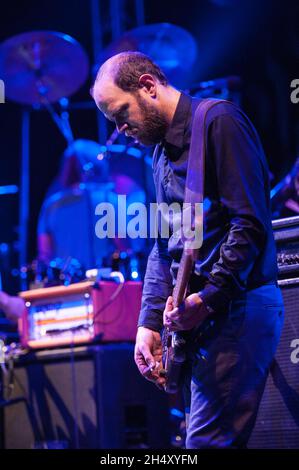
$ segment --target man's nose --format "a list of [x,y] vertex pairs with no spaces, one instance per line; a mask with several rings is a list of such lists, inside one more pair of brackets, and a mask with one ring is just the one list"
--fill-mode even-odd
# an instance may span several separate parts
[[116,124],[116,126],[118,133],[124,133],[127,128],[128,128],[128,124],[127,123],[120,125]]

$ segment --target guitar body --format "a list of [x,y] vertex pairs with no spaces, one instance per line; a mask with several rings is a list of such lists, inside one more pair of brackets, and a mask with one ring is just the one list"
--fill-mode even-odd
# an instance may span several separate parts
[[171,332],[166,328],[163,333],[162,339],[163,349],[162,361],[164,373],[162,374],[166,377],[166,382],[164,388],[166,392],[171,394],[177,392],[180,387],[182,367],[186,359],[185,344],[185,340],[180,332]]
[[[166,380],[164,388],[167,393],[175,393],[180,389],[182,367],[186,359],[186,340],[184,337],[184,332],[172,332],[165,326],[162,336],[162,365],[163,369],[159,373],[164,376]],[[173,301],[174,307],[177,307],[185,298],[190,278],[198,250],[190,249],[184,249],[178,271],[176,285],[173,292]]]

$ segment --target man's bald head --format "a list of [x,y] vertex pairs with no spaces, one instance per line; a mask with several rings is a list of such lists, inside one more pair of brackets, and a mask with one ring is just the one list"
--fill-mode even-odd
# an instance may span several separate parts
[[99,69],[97,73],[95,82],[98,82],[104,79],[110,80],[114,81],[114,77],[119,66],[119,54],[113,56],[104,62],[102,65]]
[[149,74],[161,84],[167,87],[168,81],[165,75],[158,65],[153,62],[148,56],[139,52],[131,51],[126,51],[113,56],[106,61],[100,68],[96,77],[95,84],[99,82],[108,80],[124,91],[131,92],[138,90],[140,88],[139,79],[143,74]]

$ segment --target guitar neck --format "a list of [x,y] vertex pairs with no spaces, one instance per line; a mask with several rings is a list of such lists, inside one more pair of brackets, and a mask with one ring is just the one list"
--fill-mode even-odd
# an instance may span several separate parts
[[176,283],[175,287],[173,291],[173,299],[174,307],[177,307],[185,298],[188,285],[190,277],[192,272],[195,256],[195,250],[184,250],[180,263],[177,275]]

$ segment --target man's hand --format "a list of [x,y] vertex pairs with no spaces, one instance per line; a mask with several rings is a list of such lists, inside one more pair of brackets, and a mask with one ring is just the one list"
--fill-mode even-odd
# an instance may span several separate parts
[[163,318],[164,326],[168,327],[170,331],[174,331],[189,330],[194,327],[198,326],[206,319],[209,314],[202,301],[198,294],[191,294],[178,306],[180,307],[173,308],[173,298],[171,297],[167,298],[166,306],[164,311]]
[[159,376],[159,370],[162,369],[162,345],[160,333],[154,331],[144,327],[139,327],[137,333],[135,349],[135,362],[141,374],[147,379],[154,382],[162,390],[165,383],[165,378]]

